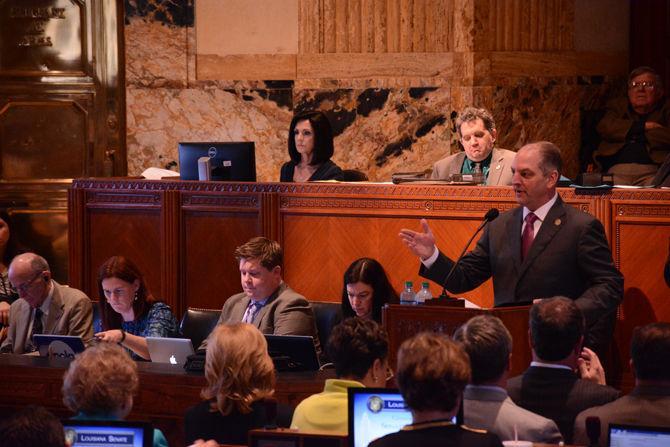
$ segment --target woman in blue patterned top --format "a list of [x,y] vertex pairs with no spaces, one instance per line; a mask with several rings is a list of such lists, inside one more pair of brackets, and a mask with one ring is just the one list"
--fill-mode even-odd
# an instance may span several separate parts
[[95,326],[96,336],[100,341],[120,344],[132,352],[132,358],[150,359],[145,337],[174,337],[179,335],[178,324],[168,305],[155,299],[149,292],[142,276],[137,267],[129,260],[121,256],[114,256],[109,259],[100,267],[98,275],[100,320]]

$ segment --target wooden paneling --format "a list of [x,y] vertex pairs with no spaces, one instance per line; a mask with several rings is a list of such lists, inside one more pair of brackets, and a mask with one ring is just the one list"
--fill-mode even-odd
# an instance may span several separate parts
[[528,366],[531,360],[531,353],[529,349],[528,336],[529,306],[512,307],[493,309],[473,309],[458,307],[389,305],[383,309],[383,324],[388,334],[389,340],[389,362],[394,368],[397,360],[397,351],[403,341],[423,331],[431,331],[445,334],[451,336],[457,329],[471,318],[478,315],[485,314],[493,315],[501,319],[511,334],[513,343],[510,377],[521,374]]
[[299,51],[304,54],[325,53],[439,53],[451,50],[452,30],[453,0],[301,0],[299,22]]
[[[441,249],[452,257],[457,255],[488,209],[494,207],[503,211],[517,206],[511,188],[322,183],[306,184],[196,182],[119,180],[111,181],[82,179],[74,182],[70,197],[71,284],[94,296],[95,269],[107,257],[122,250],[137,259],[154,290],[180,313],[188,306],[217,307],[228,297],[240,291],[239,274],[233,256],[233,249],[253,236],[265,235],[279,241],[285,252],[284,279],[296,290],[312,300],[337,302],[341,297],[343,271],[353,260],[365,256],[377,258],[384,266],[396,288],[400,290],[403,280],[413,280],[417,288],[422,279],[418,275],[419,261],[397,240],[400,228],[419,228],[419,218],[427,218]],[[635,326],[653,321],[670,321],[670,306],[662,273],[670,238],[670,190],[617,190],[601,195],[577,195],[573,189],[560,189],[561,197],[569,204],[594,215],[602,221],[611,244],[615,261],[625,276],[625,299],[620,311],[614,344],[613,366],[607,375],[616,382],[629,387],[633,380],[627,364],[630,335]],[[491,282],[463,295],[483,307],[493,303]],[[438,284],[430,284],[433,295],[441,292]]]
[[260,194],[244,194],[234,193],[227,195],[190,192],[182,192],[180,215],[183,230],[180,234],[180,271],[185,273],[179,276],[182,281],[179,314],[183,313],[187,306],[205,308],[220,308],[230,295],[229,290],[240,290],[240,277],[237,263],[233,255],[235,248],[255,236],[263,234],[262,228],[261,203]]
[[[609,207],[613,237],[613,252],[614,258],[625,279],[625,287],[624,300],[619,312],[615,338],[614,356],[620,359],[627,359],[630,351],[630,342],[634,327],[653,321],[670,321],[670,304],[668,300],[669,290],[663,279],[663,270],[670,246],[670,191],[660,190],[648,190],[633,193],[626,191],[615,191],[610,198]],[[626,363],[618,363],[623,367],[614,373],[627,385],[632,385],[634,379]]]

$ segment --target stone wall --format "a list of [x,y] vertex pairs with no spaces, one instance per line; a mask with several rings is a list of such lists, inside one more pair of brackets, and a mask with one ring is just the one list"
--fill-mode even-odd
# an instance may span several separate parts
[[[374,181],[388,181],[392,172],[428,169],[444,155],[460,150],[453,127],[459,109],[467,105],[487,106],[497,120],[500,147],[515,149],[532,140],[551,140],[564,150],[568,175],[579,172],[580,127],[585,111],[602,108],[606,99],[623,93],[628,61],[621,23],[627,23],[625,2],[617,0],[614,19],[605,22],[594,20],[594,27],[587,30],[582,25],[612,6],[600,0],[591,2],[588,9],[574,11],[580,2],[566,0],[515,2],[499,0],[279,0],[290,11],[268,11],[276,0],[169,0],[126,0],[126,64],[128,175],[136,175],[149,166],[176,168],[178,141],[256,141],[258,181],[277,181],[280,166],[287,158],[288,125],[294,112],[317,108],[326,111],[335,129],[335,162],[345,168],[363,170]],[[268,14],[279,22],[266,23]],[[617,39],[602,39],[609,32]],[[589,39],[595,32],[601,39]]]

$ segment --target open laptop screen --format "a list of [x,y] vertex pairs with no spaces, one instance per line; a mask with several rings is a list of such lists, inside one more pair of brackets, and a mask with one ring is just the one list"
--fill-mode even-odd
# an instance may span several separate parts
[[611,424],[609,426],[609,441],[608,445],[611,447],[665,447],[670,446],[670,428],[652,427]]
[[153,429],[148,423],[131,421],[102,421],[80,420],[65,420],[63,423],[66,441],[73,447],[153,447]]

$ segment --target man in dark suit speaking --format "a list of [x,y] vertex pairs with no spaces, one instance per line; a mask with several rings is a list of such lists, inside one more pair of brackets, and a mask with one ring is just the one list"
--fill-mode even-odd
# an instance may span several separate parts
[[592,216],[563,203],[556,189],[562,165],[560,150],[551,142],[539,142],[526,145],[519,150],[512,164],[513,178],[512,186],[520,206],[504,213],[487,225],[475,248],[464,256],[448,279],[448,273],[455,263],[437,249],[434,237],[426,221],[421,221],[423,232],[401,229],[400,238],[421,261],[420,275],[442,284],[452,293],[462,293],[472,290],[493,276],[494,305],[527,304],[539,299],[560,295],[573,299],[585,316],[588,330],[586,344],[601,354],[609,343],[613,327],[616,308],[623,296],[623,277],[615,267],[602,224]]

